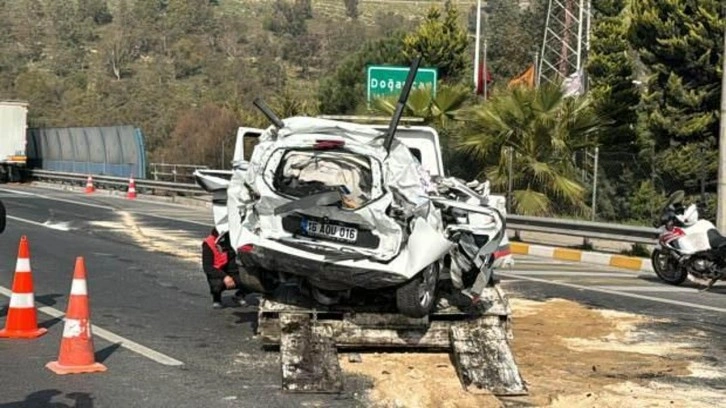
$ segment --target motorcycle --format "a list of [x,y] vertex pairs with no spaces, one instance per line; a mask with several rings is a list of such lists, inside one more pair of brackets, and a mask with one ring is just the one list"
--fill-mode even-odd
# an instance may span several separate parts
[[717,281],[726,278],[726,237],[722,236],[713,224],[707,220],[699,219],[698,208],[696,204],[691,204],[686,208],[683,203],[685,193],[680,190],[672,193],[664,207],[660,220],[654,226],[660,229],[657,247],[652,252],[651,259],[654,271],[659,278],[668,284],[679,285],[687,279],[690,273],[693,278],[710,280],[705,290],[710,289]]

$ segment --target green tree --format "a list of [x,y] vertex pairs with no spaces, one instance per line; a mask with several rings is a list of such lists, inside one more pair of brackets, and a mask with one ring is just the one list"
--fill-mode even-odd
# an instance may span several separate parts
[[530,35],[525,24],[522,9],[517,3],[510,0],[488,0],[486,9],[487,15],[486,22],[482,21],[482,29],[488,41],[487,60],[492,76],[501,84],[505,84],[512,78],[522,72],[535,61],[535,56],[541,44],[541,38],[533,39]]
[[177,38],[189,34],[205,33],[210,31],[214,24],[213,5],[207,0],[167,0],[165,19],[174,37]]
[[[438,89],[435,97],[432,97],[432,91],[430,87],[412,89],[406,104],[404,111],[404,116],[410,116],[422,118],[427,125],[432,125],[438,128],[442,128],[448,126],[455,117],[457,113],[471,97],[471,89],[459,85],[451,86],[444,85]],[[399,96],[386,97],[376,98],[371,102],[371,109],[375,112],[390,115],[394,113]]]
[[362,104],[366,97],[366,66],[374,64],[407,65],[411,62],[401,53],[403,33],[396,33],[389,37],[378,40],[366,42],[362,49],[347,57],[343,60],[333,74],[324,78],[321,82],[318,92],[321,113],[330,114],[345,114],[352,113]]
[[638,88],[634,85],[635,75],[635,55],[627,39],[629,12],[626,6],[626,0],[599,0],[592,3],[594,12],[591,45],[587,65],[589,92],[593,100],[594,106],[599,115],[610,120],[610,130],[600,135],[600,179],[598,191],[598,216],[605,219],[625,219],[630,218],[629,212],[630,204],[628,200],[635,192],[643,178],[650,176],[647,166],[643,167],[636,155],[638,149],[636,128],[637,122],[637,108],[640,98]]
[[312,19],[313,15],[312,0],[295,0],[295,8],[297,12],[303,14],[306,19]]
[[283,57],[300,67],[302,77],[308,77],[309,73],[310,67],[316,64],[320,52],[321,42],[318,35],[311,33],[306,33],[295,39],[289,39],[283,46]]
[[[678,169],[679,161],[695,142],[704,153],[702,165],[707,161],[715,160],[715,145],[718,135],[718,114],[720,103],[720,79],[723,54],[721,50],[725,23],[723,0],[640,0],[631,2],[632,14],[629,33],[629,41],[637,51],[649,74],[643,98],[641,115],[645,141],[655,154],[655,165],[663,181],[663,187],[669,190],[681,188],[689,181],[693,183],[700,178],[700,166],[691,166],[690,171],[682,172]],[[716,177],[713,173],[708,175],[709,180]]]
[[406,35],[403,41],[403,52],[409,62],[418,56],[422,56],[422,65],[436,67],[442,79],[454,82],[460,79],[469,59],[467,51],[468,44],[467,31],[461,23],[458,10],[451,2],[447,0],[443,11],[437,7],[432,7],[424,20],[413,33]]
[[634,56],[627,40],[628,23],[625,7],[626,0],[601,0],[593,3],[595,15],[591,37],[591,48],[588,60],[589,87],[598,112],[612,121],[611,127],[612,131],[602,135],[600,141],[604,149],[611,151],[634,151],[636,140],[635,127],[637,120],[636,108],[639,102],[639,92],[634,84],[635,76]]
[[388,11],[389,12],[377,11],[374,16],[374,20],[376,25],[380,31],[379,32],[382,36],[386,36],[398,31],[405,31],[410,24],[402,15]]
[[226,154],[224,158],[220,157],[223,151],[230,152],[232,148],[232,136],[240,125],[234,113],[222,107],[209,103],[199,108],[194,108],[186,110],[182,113],[170,137],[171,142],[164,151],[164,158],[170,162],[204,164],[217,167],[221,164],[226,164],[232,154]]
[[471,153],[482,163],[486,163],[483,170],[494,187],[502,191],[507,190],[509,149],[512,149],[512,177],[513,191],[512,204],[516,213],[528,215],[549,215],[562,210],[581,212],[586,209],[583,186],[578,182],[576,167],[573,158],[575,152],[591,144],[603,127],[603,121],[592,108],[590,100],[584,97],[565,98],[561,87],[547,84],[535,89],[520,87],[498,90],[487,103],[464,110],[458,117],[467,123],[458,143],[459,149]]
[[113,17],[110,11],[106,0],[78,0],[78,9],[82,16],[82,18],[90,18],[96,25],[103,25],[111,23],[113,19]]
[[278,34],[287,34],[293,37],[297,37],[307,32],[306,14],[299,11],[295,4],[290,3],[285,0],[276,0],[273,4],[273,11],[272,15],[265,18],[262,25],[268,30]]

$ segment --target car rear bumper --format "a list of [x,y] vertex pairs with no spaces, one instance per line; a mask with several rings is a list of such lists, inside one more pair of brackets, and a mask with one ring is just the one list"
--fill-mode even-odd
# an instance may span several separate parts
[[397,273],[387,264],[369,261],[364,259],[336,261],[334,257],[301,251],[291,246],[278,244],[270,245],[275,249],[264,246],[251,246],[238,253],[243,265],[253,265],[269,271],[282,272],[307,278],[314,286],[330,290],[345,290],[354,288],[379,289],[399,285],[409,280],[410,276]]
[[389,262],[374,261],[362,251],[358,253],[352,251],[344,252],[345,248],[335,250],[306,241],[305,242],[292,238],[288,240],[263,238],[243,228],[238,250],[242,264],[252,264],[271,271],[279,271],[306,277],[316,286],[332,290],[340,290],[357,287],[372,289],[394,286],[408,281],[427,266],[441,259],[451,249],[452,243],[422,219],[416,219],[413,223],[413,231],[404,247]]

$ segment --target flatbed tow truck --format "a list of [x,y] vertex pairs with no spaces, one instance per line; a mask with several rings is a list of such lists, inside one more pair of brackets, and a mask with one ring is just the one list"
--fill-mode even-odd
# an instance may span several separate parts
[[[257,276],[253,272],[259,265],[252,264],[245,276],[255,282],[248,287],[258,287],[264,295],[259,304],[257,333],[264,347],[279,349],[281,356],[282,389],[289,392],[330,393],[342,392],[344,386],[337,351],[377,351],[395,349],[449,352],[463,387],[470,392],[506,396],[525,395],[528,391],[516,365],[510,346],[512,338],[510,305],[494,276],[478,273],[473,284],[477,288],[473,296],[463,295],[460,269],[454,269],[454,261],[435,275],[439,278],[432,284],[419,285],[417,289],[433,296],[432,311],[414,318],[419,313],[402,313],[400,305],[377,300],[375,290],[370,289],[359,303],[353,295],[345,302],[318,302],[321,296],[314,285],[310,288],[300,284],[300,279],[289,277],[311,269],[310,265],[285,264],[286,271],[278,271],[273,255],[264,261],[264,276],[280,275],[273,289],[265,290],[263,275]],[[235,198],[226,191],[236,181],[235,188],[249,190],[246,176],[251,169],[256,180],[262,167],[255,169],[245,152],[262,133],[262,129],[239,128],[232,171],[199,170],[195,174],[198,183],[213,195],[213,211],[217,227],[240,236],[241,205],[230,200]],[[397,129],[420,59],[412,65],[392,120],[387,127],[370,126],[379,131],[386,129],[384,145],[390,154],[394,135],[431,176],[444,176],[438,134],[430,127],[411,127]],[[256,103],[277,130],[284,128],[285,124],[264,105]],[[500,214],[504,211],[503,197],[491,196],[487,193],[490,207]],[[484,265],[491,260],[492,248],[487,249],[490,237],[476,247],[478,251],[486,251]],[[255,251],[255,246],[247,241],[238,251]],[[335,266],[335,261],[322,260],[319,268],[325,268],[328,262]],[[253,228],[277,228],[270,222]],[[344,123],[327,123],[330,127],[342,128]],[[490,234],[498,234],[506,229],[503,221],[497,232]],[[328,193],[310,196],[317,200]],[[466,211],[466,203],[455,203]],[[501,241],[490,239],[495,246]],[[258,220],[256,213],[252,211],[254,220]],[[470,205],[476,212],[480,207]]]
[[358,351],[379,352],[385,350],[438,351],[451,353],[458,377],[466,391],[474,393],[489,393],[500,396],[527,395],[527,389],[520,375],[510,347],[512,338],[511,323],[511,309],[507,298],[498,283],[485,289],[476,308],[460,308],[453,305],[454,301],[444,292],[440,298],[435,311],[425,318],[411,318],[387,309],[383,306],[353,307],[336,306],[328,307],[318,304],[290,288],[284,297],[284,303],[270,298],[262,298],[258,310],[257,334],[266,349],[279,349],[281,356],[283,391],[295,392],[335,393],[344,390],[337,351]]

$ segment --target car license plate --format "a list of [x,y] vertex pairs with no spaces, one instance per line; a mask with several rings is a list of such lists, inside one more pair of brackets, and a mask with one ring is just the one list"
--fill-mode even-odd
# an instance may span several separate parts
[[308,220],[303,222],[303,227],[307,236],[313,236],[327,238],[334,240],[342,241],[352,243],[356,242],[358,233],[358,228],[347,227],[338,225],[321,223],[314,221]]

